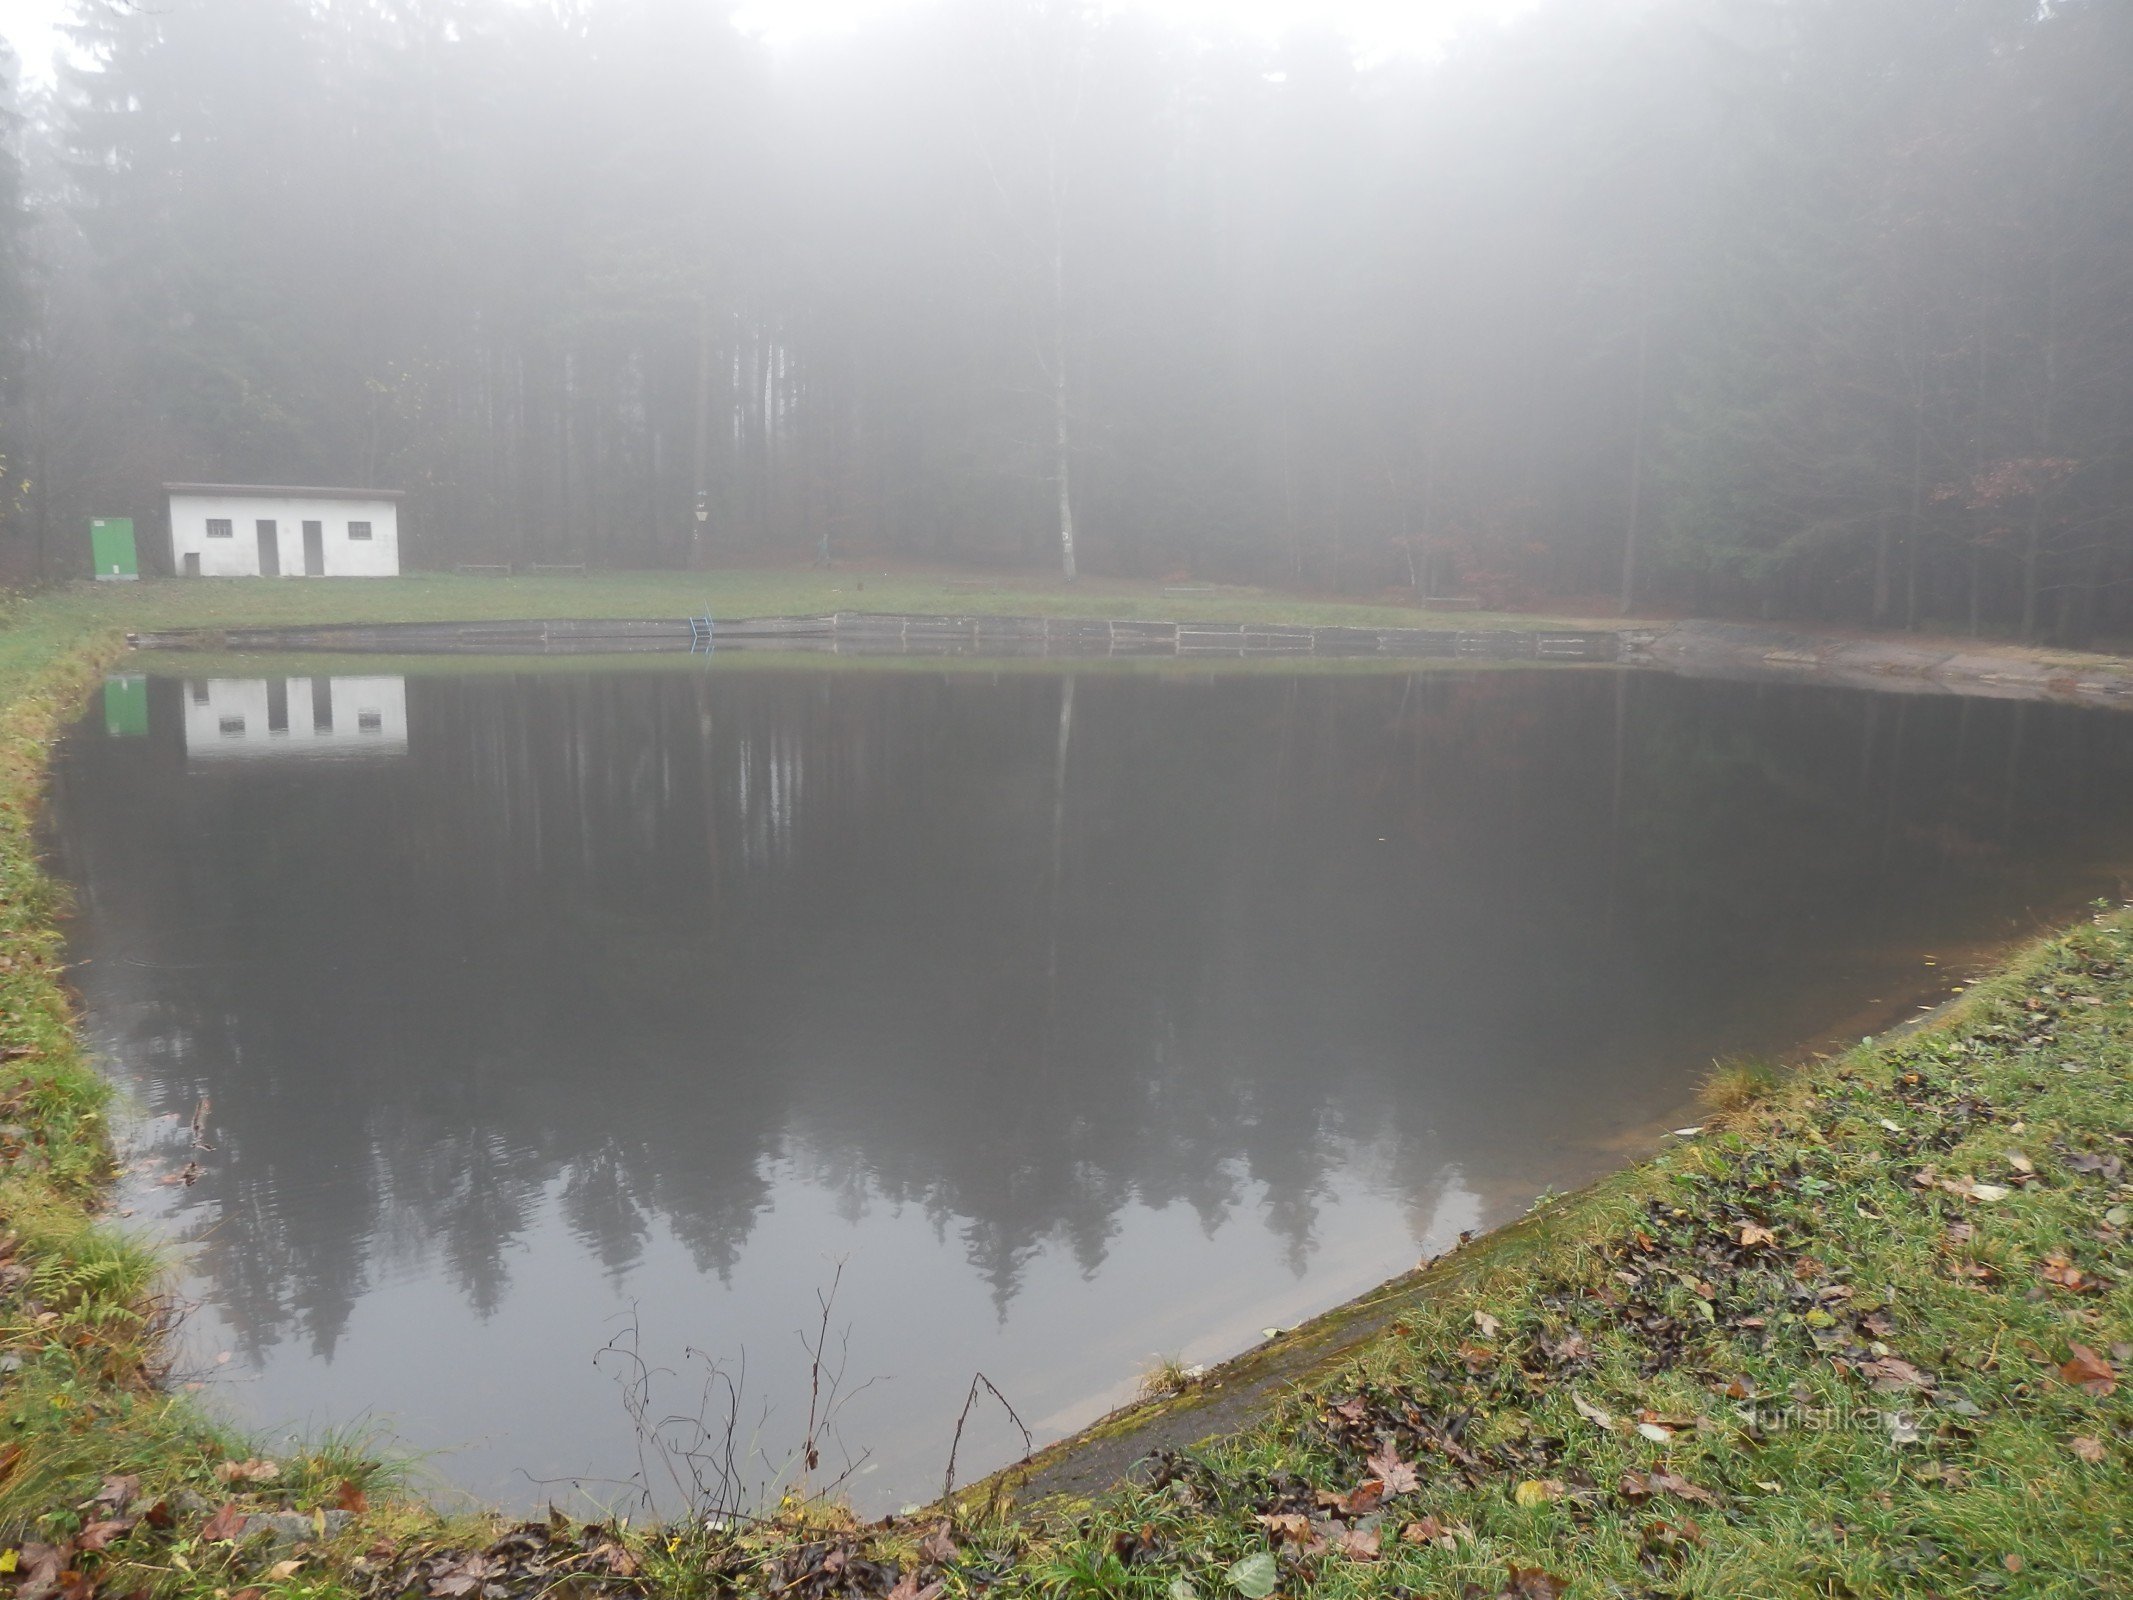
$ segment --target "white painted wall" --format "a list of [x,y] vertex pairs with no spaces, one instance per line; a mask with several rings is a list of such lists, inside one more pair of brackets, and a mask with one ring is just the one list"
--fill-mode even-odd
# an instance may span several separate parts
[[[268,679],[190,679],[182,687],[185,747],[188,761],[405,753],[408,746],[405,678],[390,676],[337,676],[322,680],[300,677],[277,680],[285,687],[286,727],[272,727],[273,697]],[[322,721],[314,685],[324,683],[326,715]]]
[[[168,498],[173,572],[184,575],[186,554],[198,552],[201,576],[227,577],[260,575],[257,522],[274,520],[281,576],[304,576],[303,522],[310,520],[323,524],[324,576],[390,576],[400,572],[396,501],[296,495],[206,494],[172,492]],[[211,519],[228,519],[233,530],[229,538],[209,538],[206,527]],[[364,541],[348,539],[349,523],[369,521],[373,538]]]

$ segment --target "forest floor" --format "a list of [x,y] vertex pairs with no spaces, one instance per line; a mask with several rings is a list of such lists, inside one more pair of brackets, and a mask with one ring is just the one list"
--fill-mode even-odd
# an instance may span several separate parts
[[[1375,1294],[1368,1333],[1339,1317],[1294,1336],[1301,1360],[1265,1402],[1087,1500],[1016,1503],[1017,1475],[998,1476],[941,1514],[861,1528],[828,1507],[787,1504],[767,1523],[622,1524],[441,1516],[362,1438],[327,1438],[267,1454],[162,1385],[161,1257],[98,1215],[112,1168],[108,1085],[77,1041],[57,922],[64,897],[37,865],[31,824],[50,746],[131,627],[323,618],[298,586],[144,585],[121,594],[76,590],[17,604],[0,618],[0,1574],[20,1600],[161,1594],[211,1599],[762,1594],[801,1600],[959,1600],[977,1594],[1127,1600],[1265,1600],[1276,1592],[1421,1596],[2079,1595],[2133,1591],[2133,911],[2116,908],[2021,954],[1940,1020],[1765,1083],[1736,1079],[1707,1126],[1646,1161]],[[469,592],[518,580],[419,579],[347,596],[378,616],[461,615]],[[1166,1406],[1179,1412],[1250,1371],[1219,1368]],[[785,599],[788,575],[764,578],[766,607],[819,609]]]

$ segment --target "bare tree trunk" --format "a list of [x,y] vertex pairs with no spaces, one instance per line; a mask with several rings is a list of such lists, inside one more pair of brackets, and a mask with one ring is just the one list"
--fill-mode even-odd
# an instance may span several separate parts
[[712,344],[708,296],[699,296],[697,307],[697,343],[695,380],[692,478],[693,498],[690,510],[689,565],[700,568],[704,562],[704,541],[708,529],[709,489],[708,485],[712,364]]
[[1638,338],[1630,485],[1621,580],[1620,615],[1629,616],[1635,606],[1642,513],[1649,355],[1649,316],[1640,313]]
[[1063,577],[1069,582],[1076,581],[1077,571],[1071,472],[1071,432],[1066,362],[1063,251],[1056,224],[1053,242],[1053,340],[1051,380],[1055,430],[1055,476],[1058,504],[1058,529]]

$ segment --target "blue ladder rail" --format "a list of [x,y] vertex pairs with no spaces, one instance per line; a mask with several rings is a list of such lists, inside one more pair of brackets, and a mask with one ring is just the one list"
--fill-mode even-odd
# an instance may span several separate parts
[[715,624],[707,606],[704,613],[689,619],[691,634],[690,649],[692,654],[699,652],[709,654],[714,648]]

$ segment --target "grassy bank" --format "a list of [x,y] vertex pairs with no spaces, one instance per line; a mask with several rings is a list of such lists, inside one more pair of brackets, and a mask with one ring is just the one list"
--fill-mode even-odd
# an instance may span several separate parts
[[[1424,611],[1412,606],[1328,601],[1239,586],[1193,595],[1166,595],[1157,584],[1090,579],[1074,584],[1022,577],[980,584],[942,574],[800,569],[732,569],[698,573],[652,572],[494,578],[449,574],[420,574],[385,580],[168,580],[129,584],[78,584],[39,599],[35,609],[54,620],[88,628],[149,629],[298,623],[583,618],[682,618],[709,609],[720,618],[825,614],[841,610],[922,614],[998,614],[1412,627],[1491,628],[1570,625],[1573,619],[1502,613]],[[1603,619],[1594,626],[1620,626],[1620,619]]]
[[[1012,1509],[998,1495],[974,1497],[950,1533],[928,1523],[862,1531],[819,1511],[749,1530],[448,1521],[404,1498],[358,1441],[265,1455],[158,1387],[154,1254],[92,1217],[109,1169],[106,1087],[76,1047],[53,923],[60,901],[36,866],[28,827],[48,745],[127,628],[344,617],[298,601],[313,585],[168,585],[59,595],[13,609],[0,629],[0,1468],[0,1576],[24,1600],[155,1593],[208,1597],[662,1593],[951,1600],[978,1592],[1151,1600],[1264,1600],[1269,1594],[1542,1595],[2097,1594],[2133,1590],[2125,1547],[2133,1498],[2133,1222],[2133,925],[2119,912],[2031,950],[1929,1030],[1821,1064],[1645,1164],[1453,1256],[1401,1288],[1399,1317],[1358,1352],[1228,1438],[1165,1459],[1134,1486],[1089,1506]],[[539,614],[525,594],[564,594],[580,616],[590,580],[419,579],[315,593],[397,617]],[[814,575],[764,575],[760,610],[822,610],[778,585]],[[648,579],[636,614],[675,614],[677,579]],[[469,594],[528,586],[476,613]],[[944,609],[914,596],[881,609]]]

